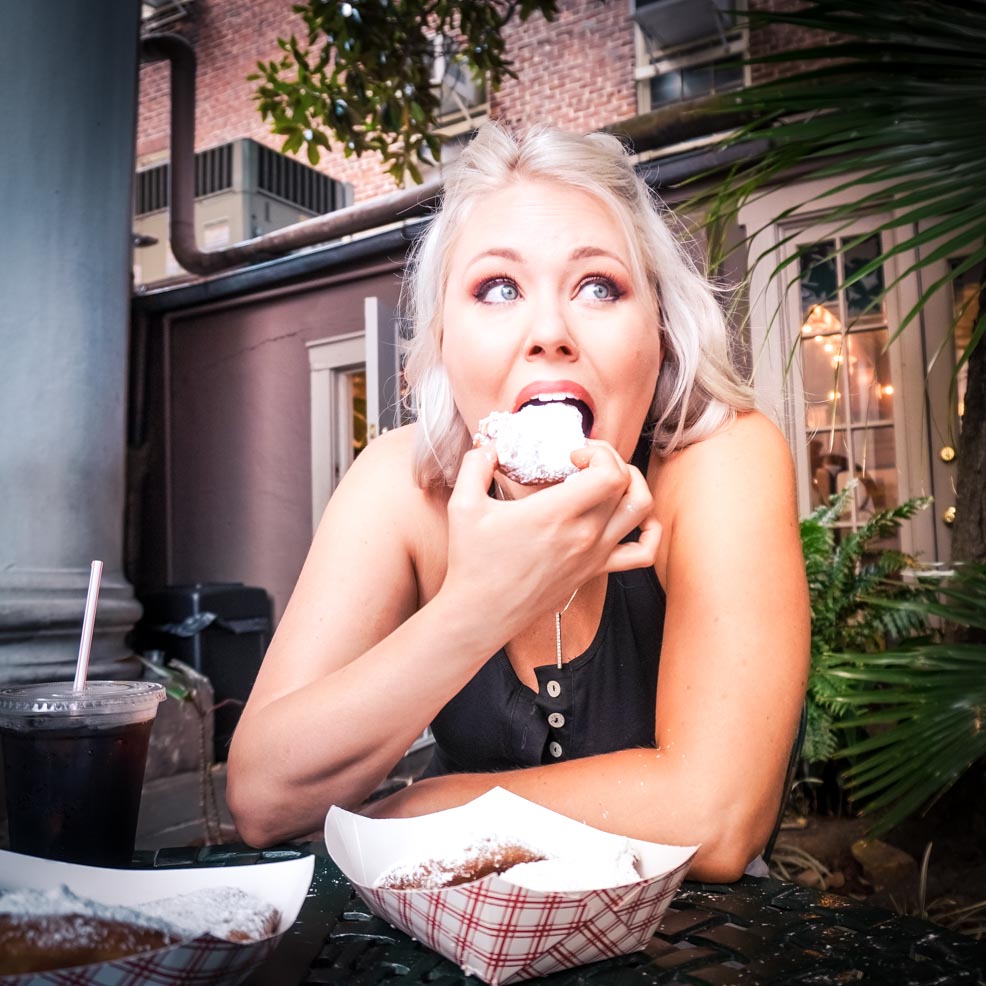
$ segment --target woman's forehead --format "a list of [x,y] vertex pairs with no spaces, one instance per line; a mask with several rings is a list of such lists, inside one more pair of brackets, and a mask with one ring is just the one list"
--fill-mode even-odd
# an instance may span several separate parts
[[630,270],[635,267],[636,254],[626,227],[611,205],[586,190],[559,182],[526,179],[477,197],[461,219],[450,247],[450,268],[464,269],[486,255],[530,263],[580,254],[588,256],[594,252],[613,255]]

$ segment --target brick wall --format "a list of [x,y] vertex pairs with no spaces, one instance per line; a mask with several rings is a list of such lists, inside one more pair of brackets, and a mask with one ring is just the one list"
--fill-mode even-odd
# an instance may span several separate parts
[[559,17],[550,24],[537,14],[523,24],[511,24],[506,31],[509,53],[519,78],[506,80],[491,102],[491,113],[513,126],[543,123],[586,132],[636,114],[633,23],[626,0],[561,0]]
[[[510,55],[521,78],[507,81],[491,99],[491,113],[515,125],[540,122],[586,131],[635,114],[633,27],[625,0],[562,0],[560,17],[550,25],[538,14],[523,25],[512,25],[507,32]],[[280,151],[281,139],[270,134],[267,122],[262,121],[252,98],[255,84],[245,81],[259,59],[278,58],[277,36],[303,32],[300,18],[291,13],[290,0],[197,0],[192,18],[179,30],[196,46],[197,88],[196,148],[200,149],[247,136]],[[168,154],[168,68],[160,63],[142,65],[137,153],[141,165]],[[357,202],[395,190],[391,178],[381,172],[379,158],[370,152],[359,160],[336,152],[323,155],[318,170],[353,185]]]
[[[788,25],[778,25],[774,24],[751,33],[750,42],[750,57],[757,57],[791,49],[826,43],[832,40],[831,36],[826,36],[816,31],[811,31]],[[751,80],[754,84],[770,80],[797,69],[808,68],[808,63],[801,63],[796,66],[780,64],[755,65],[751,67]],[[754,5],[757,9],[768,10],[792,10],[805,5],[799,0],[756,0]]]
[[[245,78],[255,70],[257,60],[278,59],[282,53],[276,43],[278,36],[304,36],[304,24],[291,10],[291,0],[196,0],[191,17],[180,30],[195,47],[197,64],[196,149],[203,149],[246,136],[279,151],[284,140],[270,133],[269,121],[262,121],[253,97],[256,85]],[[164,63],[142,65],[141,71],[137,152],[139,165],[168,154],[169,142],[168,66]],[[317,170],[354,185],[357,201],[394,191],[392,179],[381,172],[377,155],[348,159],[340,152],[323,154]],[[297,158],[307,165],[305,153]]]
[[[560,16],[550,24],[537,14],[524,24],[514,23],[507,28],[508,51],[519,77],[506,80],[499,92],[491,94],[491,114],[514,126],[542,123],[586,131],[624,120],[637,114],[634,74],[634,29],[627,0],[560,0]],[[258,60],[279,57],[276,37],[304,31],[299,17],[291,12],[291,0],[195,0],[192,17],[179,28],[196,47],[198,66],[196,148],[201,149],[247,136],[279,151],[282,141],[270,133],[268,123],[261,120],[253,98],[255,84],[246,80]],[[138,150],[141,165],[168,154],[168,73],[166,64],[145,64],[141,69]],[[372,152],[357,160],[336,152],[323,155],[318,170],[353,185],[357,202],[395,190],[391,178],[381,171],[379,158]],[[787,28],[774,27],[754,33],[750,50],[764,53],[811,40]],[[753,68],[754,82],[778,73],[771,65]],[[757,0],[758,5],[772,7],[791,6],[799,0]]]

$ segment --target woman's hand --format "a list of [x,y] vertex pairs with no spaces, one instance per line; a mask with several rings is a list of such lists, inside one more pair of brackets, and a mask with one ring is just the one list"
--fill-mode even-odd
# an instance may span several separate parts
[[[654,565],[661,527],[652,516],[652,499],[646,481],[637,468],[626,464],[606,442],[594,442],[572,454],[580,471],[565,481],[518,500],[498,501],[488,496],[496,464],[495,451],[484,447],[466,453],[448,506],[449,528],[448,568],[442,591],[460,594],[465,605],[476,606],[501,628],[503,640],[509,639],[542,612],[562,609],[574,590],[598,574]],[[621,544],[621,539],[639,525],[640,540]]]

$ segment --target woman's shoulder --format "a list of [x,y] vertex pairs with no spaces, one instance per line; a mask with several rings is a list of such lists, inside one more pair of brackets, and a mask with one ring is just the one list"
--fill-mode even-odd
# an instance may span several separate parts
[[749,411],[737,414],[709,435],[663,458],[652,457],[652,470],[662,483],[674,483],[700,475],[714,473],[724,478],[783,467],[785,471],[793,465],[789,446],[779,427],[764,414],[758,411]]
[[797,508],[794,465],[788,443],[777,425],[759,411],[743,412],[705,438],[666,457],[652,460],[650,473],[655,515],[665,532],[657,562],[658,575],[666,578],[669,554],[676,543],[678,558],[720,552],[723,544],[742,545],[741,554],[770,542],[769,531],[797,529]]
[[361,502],[372,509],[385,505],[404,512],[413,512],[418,509],[432,510],[447,499],[447,490],[422,489],[416,481],[414,464],[416,424],[408,424],[382,433],[361,451],[341,481],[333,499]]
[[353,544],[354,549],[366,553],[370,544],[385,546],[386,552],[400,551],[412,564],[420,579],[434,568],[434,545],[442,545],[446,536],[448,491],[444,489],[423,489],[416,481],[414,467],[415,428],[413,424],[384,432],[374,439],[362,450],[344,475],[330,499],[316,537],[318,545],[327,545],[326,551],[340,551],[339,545]]
[[708,436],[664,457],[652,456],[649,478],[659,519],[664,523],[672,520],[681,511],[705,511],[710,523],[718,519],[727,521],[756,499],[764,505],[792,502],[794,494],[794,465],[788,443],[778,426],[760,411],[741,412]]
[[[378,436],[371,440],[359,454],[354,463],[369,464],[375,467],[393,469],[405,465],[409,467],[413,460],[414,437],[416,425],[412,423],[395,428],[382,431]],[[413,482],[413,471],[408,475]]]

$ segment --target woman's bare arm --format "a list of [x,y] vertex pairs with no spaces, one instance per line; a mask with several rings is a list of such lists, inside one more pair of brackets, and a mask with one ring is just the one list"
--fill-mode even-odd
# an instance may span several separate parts
[[433,642],[444,637],[464,662],[475,647],[459,630],[453,613],[444,612],[441,600],[408,624],[417,607],[418,592],[412,555],[410,518],[421,519],[428,508],[410,480],[407,436],[394,433],[372,443],[352,466],[327,507],[294,592],[277,629],[233,739],[229,760],[229,803],[241,835],[249,842],[265,843],[318,828],[329,803],[358,804],[398,760],[435,711],[443,674],[452,688],[462,670],[437,652]]
[[631,750],[496,775],[455,775],[421,782],[369,809],[376,815],[414,815],[460,804],[497,785],[600,828],[638,838],[681,844],[703,843],[691,873],[702,878],[735,879],[765,844],[775,820],[807,677],[809,634],[807,594],[794,497],[793,466],[780,432],[758,414],[747,414],[714,436],[654,467],[651,476],[657,515],[665,528],[657,568],[668,597],[658,690],[655,750]]
[[[516,503],[500,503],[487,497],[494,465],[483,451],[469,452],[448,504],[448,542],[429,547],[428,539],[444,538],[445,501],[437,503],[412,484],[407,431],[381,437],[362,453],[333,496],[239,724],[230,750],[228,799],[241,836],[260,845],[315,830],[331,804],[361,804],[440,709],[499,647],[576,585],[608,567],[637,567],[655,556],[656,530],[633,546],[617,543],[650,506],[644,478],[617,461],[608,446],[590,449],[578,479]],[[421,606],[418,565],[438,567],[439,590]],[[627,510],[628,488],[638,506]]]

